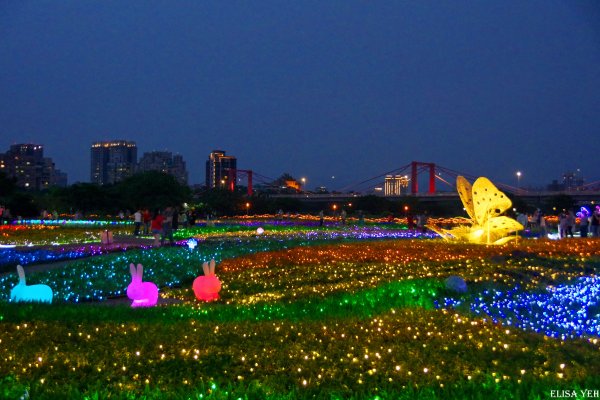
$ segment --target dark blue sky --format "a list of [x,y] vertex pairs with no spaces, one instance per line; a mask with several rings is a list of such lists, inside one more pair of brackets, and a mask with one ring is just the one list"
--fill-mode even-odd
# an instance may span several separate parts
[[267,1],[105,1],[44,1],[0,0],[0,151],[12,144],[26,142],[45,144],[45,152],[69,175],[69,182],[89,181],[90,145],[94,140],[125,139],[137,141],[139,152],[167,149],[185,156],[192,184],[204,181],[204,162],[212,148],[224,149],[238,157],[238,166],[275,178],[285,171],[297,177],[307,176],[309,188],[319,185],[340,188],[418,160],[516,185],[516,170],[522,170],[521,185],[541,185],[579,167],[587,180],[600,180],[600,3],[596,1]]

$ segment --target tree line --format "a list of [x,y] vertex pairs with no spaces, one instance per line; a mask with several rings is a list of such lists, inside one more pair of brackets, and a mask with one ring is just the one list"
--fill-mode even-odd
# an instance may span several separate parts
[[[233,192],[221,189],[192,191],[188,186],[180,184],[173,176],[155,171],[150,171],[137,174],[113,185],[100,185],[89,183],[77,183],[64,188],[55,187],[39,192],[24,190],[17,187],[15,180],[0,172],[0,204],[10,209],[13,217],[32,218],[38,217],[43,210],[65,214],[97,215],[101,217],[116,215],[121,211],[131,211],[147,208],[151,210],[172,206],[181,207],[186,206],[200,215],[212,214],[216,215],[275,214],[280,210],[286,213],[317,213],[322,210],[326,213],[341,212],[342,208],[350,215],[360,211],[373,215],[393,215],[397,217],[425,212],[438,216],[455,216],[464,214],[461,203],[457,201],[438,202],[431,204],[422,204],[417,197],[409,196],[394,200],[379,196],[370,195],[357,197],[350,202],[305,202],[291,198],[272,198],[265,194],[258,193],[251,197],[246,196],[245,188],[239,187]],[[572,197],[562,194],[549,199],[542,204],[527,204],[517,197],[513,197],[513,207],[520,212],[533,212],[536,208],[540,208],[547,214],[555,214],[557,209],[572,209],[575,203]]]

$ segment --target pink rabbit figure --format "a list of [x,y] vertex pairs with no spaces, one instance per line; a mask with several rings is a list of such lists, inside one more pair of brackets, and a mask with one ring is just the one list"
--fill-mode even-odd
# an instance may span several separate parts
[[158,288],[153,282],[142,282],[143,270],[143,266],[139,263],[136,268],[132,262],[130,265],[130,270],[132,281],[127,288],[127,295],[129,299],[133,300],[131,307],[151,307],[156,305],[158,297]]
[[214,275],[215,261],[213,258],[210,263],[204,262],[203,265],[204,276],[198,276],[193,283],[193,291],[198,299],[208,302],[219,299],[218,293],[221,289],[221,281]]

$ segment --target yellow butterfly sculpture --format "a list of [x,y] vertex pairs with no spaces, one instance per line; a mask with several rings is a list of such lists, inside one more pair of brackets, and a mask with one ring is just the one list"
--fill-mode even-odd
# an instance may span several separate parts
[[517,237],[510,234],[525,228],[514,219],[500,215],[511,207],[512,201],[503,193],[488,179],[484,177],[478,178],[472,186],[463,176],[457,176],[457,190],[467,213],[472,221],[472,226],[459,226],[448,230],[435,227],[429,227],[445,239],[464,241],[481,244],[503,244]]

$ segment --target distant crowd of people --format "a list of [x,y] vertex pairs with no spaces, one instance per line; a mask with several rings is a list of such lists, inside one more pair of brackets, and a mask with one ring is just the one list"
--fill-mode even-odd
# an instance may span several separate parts
[[170,244],[174,244],[173,232],[181,227],[188,228],[191,219],[193,225],[193,217],[185,210],[180,210],[176,207],[169,206],[163,209],[156,209],[152,212],[148,209],[139,209],[133,214],[134,226],[133,236],[153,234],[154,238],[154,246],[164,245],[167,238]]
[[[577,214],[572,210],[563,209],[558,216],[558,221],[557,232],[559,238],[575,237],[575,234],[578,230],[580,238],[595,237],[599,237],[600,233],[600,206],[596,206],[592,212],[587,207],[581,207]],[[522,213],[517,214],[517,221],[527,229],[534,232],[539,232],[540,237],[545,237],[548,232],[546,219],[540,209],[537,209],[533,215],[529,215]]]
[[[595,237],[599,237],[600,233],[600,206],[596,206],[592,212],[585,207],[581,207],[579,212],[576,214],[571,210],[563,210],[559,215],[559,234],[560,238],[573,237],[573,232],[577,225],[579,227],[580,237],[584,238],[590,236]],[[579,219],[579,223],[577,224],[577,219]]]

